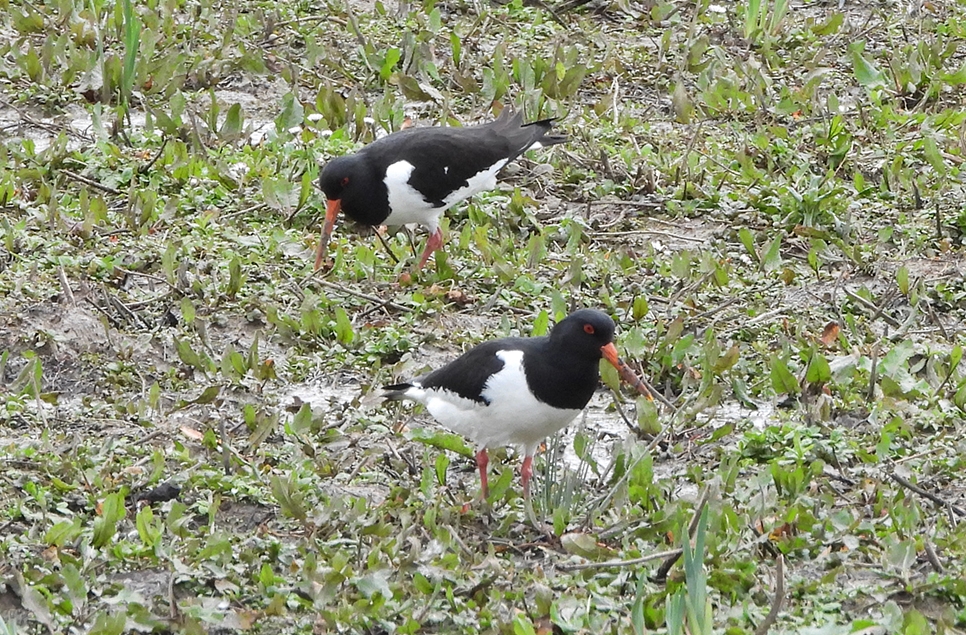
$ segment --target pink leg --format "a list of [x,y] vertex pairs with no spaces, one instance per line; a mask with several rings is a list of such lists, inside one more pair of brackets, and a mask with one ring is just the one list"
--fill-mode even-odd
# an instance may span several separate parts
[[485,448],[478,451],[476,455],[476,462],[480,472],[482,494],[482,498],[485,499],[488,497],[488,485],[487,476],[488,456],[487,451]]
[[529,483],[533,472],[532,466],[533,456],[527,455],[524,459],[521,470],[521,475],[524,497],[528,501],[530,497]]
[[419,264],[417,268],[420,269],[426,264],[430,255],[435,251],[439,249],[443,246],[443,238],[441,229],[437,228],[436,231],[431,234],[428,240],[425,248],[420,258]]

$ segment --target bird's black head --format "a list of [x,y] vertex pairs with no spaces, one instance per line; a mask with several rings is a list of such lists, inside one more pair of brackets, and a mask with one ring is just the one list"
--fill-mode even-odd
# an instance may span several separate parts
[[355,161],[353,154],[347,156],[337,157],[328,162],[323,169],[319,178],[319,185],[328,200],[341,200],[346,189],[353,185],[353,177],[356,172],[354,167]]
[[550,335],[551,342],[567,347],[570,353],[597,359],[602,357],[602,348],[613,341],[615,330],[615,324],[611,318],[602,312],[590,309],[581,309],[572,313],[553,328]]

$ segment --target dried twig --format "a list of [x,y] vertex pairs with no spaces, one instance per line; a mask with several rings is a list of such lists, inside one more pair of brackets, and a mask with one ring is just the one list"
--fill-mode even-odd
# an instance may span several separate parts
[[[711,487],[706,486],[696,507],[690,524],[688,528],[688,534],[687,539],[691,540],[695,533],[703,511],[710,497]],[[651,579],[655,582],[660,583],[665,582],[671,567],[675,564],[682,554],[683,550],[677,550],[676,554],[671,555],[665,560]]]
[[707,243],[706,239],[693,237],[657,230],[627,230],[629,231],[609,232],[587,232],[588,236],[594,240],[605,241],[616,241],[623,237],[632,236],[654,236],[687,242],[698,243]]
[[58,275],[60,283],[64,292],[64,295],[67,301],[72,307],[76,307],[76,302],[63,266],[58,267]]
[[184,295],[184,292],[174,285],[169,282],[166,278],[147,273],[118,266],[116,266],[115,269],[126,275],[134,276],[138,276],[158,282],[165,285],[175,292],[179,295]]
[[225,419],[221,418],[219,422],[219,434],[221,439],[223,468],[226,475],[227,476],[231,474],[231,451],[226,430]]
[[179,621],[181,618],[180,612],[175,595],[175,591],[174,587],[175,583],[175,573],[172,571],[169,576],[168,587],[169,615],[169,619],[175,622]]
[[137,173],[142,175],[147,173],[161,157],[163,153],[168,141],[166,136],[162,141],[162,143],[158,151],[152,159],[145,165],[139,168]]
[[[362,292],[351,289],[335,283],[320,279],[314,279],[315,282],[324,287],[349,295],[363,299],[400,312],[408,312],[413,309]],[[301,289],[305,283],[313,280],[314,274],[308,277],[303,283],[297,286]]]
[[883,320],[892,326],[897,328],[901,325],[896,319],[882,313],[878,305],[856,294],[848,289],[843,287],[843,291],[848,298],[853,301],[875,312],[874,315],[881,316]]
[[654,553],[637,558],[625,560],[612,560],[601,562],[590,562],[570,564],[562,563],[556,565],[556,568],[562,571],[575,571],[598,568],[616,568],[636,565],[654,560],[658,560],[666,558],[673,558],[676,560],[682,553],[681,548],[669,551]]
[[938,557],[930,540],[928,538],[924,540],[924,550],[928,560],[936,572],[941,574],[945,572],[945,569]]
[[117,196],[121,195],[120,191],[92,180],[88,178],[65,169],[61,169],[60,172],[64,175],[71,179],[107,193]]
[[943,499],[939,496],[922,488],[893,472],[888,476],[900,485],[954,513],[958,516],[966,517],[966,510]]
[[776,571],[775,592],[769,613],[761,624],[755,629],[754,635],[765,635],[777,619],[780,610],[784,600],[785,592],[784,567],[784,559],[782,554],[779,554],[776,563]]
[[867,401],[871,403],[875,398],[875,389],[878,379],[878,363],[879,345],[877,342],[873,347],[872,353],[869,385],[866,397]]

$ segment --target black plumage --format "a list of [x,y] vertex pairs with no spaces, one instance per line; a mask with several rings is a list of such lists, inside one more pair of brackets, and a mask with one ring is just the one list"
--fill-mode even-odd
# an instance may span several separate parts
[[506,338],[480,344],[446,365],[416,380],[384,387],[384,397],[393,400],[409,399],[424,404],[432,415],[445,426],[472,439],[481,448],[476,456],[485,492],[486,486],[487,447],[510,444],[522,444],[525,455],[523,474],[524,490],[527,491],[533,454],[541,441],[566,425],[587,405],[599,383],[599,360],[604,358],[616,367],[623,378],[645,392],[643,385],[619,359],[614,345],[615,323],[605,314],[597,310],[583,309],[574,312],[554,327],[548,336],[528,338]]
[[418,127],[400,131],[373,142],[354,154],[335,158],[327,164],[320,175],[319,184],[328,201],[326,218],[316,264],[321,265],[336,216],[340,210],[357,223],[368,225],[418,223],[430,231],[431,237],[420,263],[424,264],[431,252],[441,246],[442,238],[438,231],[438,219],[445,210],[479,191],[495,187],[495,176],[500,169],[531,147],[557,144],[566,141],[566,136],[549,134],[552,128],[551,118],[523,125],[521,113],[513,114],[507,107],[497,120],[483,125],[464,127]]

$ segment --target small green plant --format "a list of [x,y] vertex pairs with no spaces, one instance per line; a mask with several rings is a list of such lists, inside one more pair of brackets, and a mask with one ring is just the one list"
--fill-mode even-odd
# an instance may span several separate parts
[[788,13],[789,7],[789,0],[747,0],[747,4],[739,5],[739,13],[741,13],[744,39],[751,44],[765,48],[769,48],[775,44],[776,38],[782,31],[784,21]]
[[685,534],[682,541],[683,561],[685,576],[685,584],[667,597],[666,620],[669,635],[683,635],[688,632],[694,635],[711,635],[714,629],[712,605],[708,593],[707,574],[704,568],[705,542],[709,510],[705,507],[696,527],[692,546],[691,537]]

